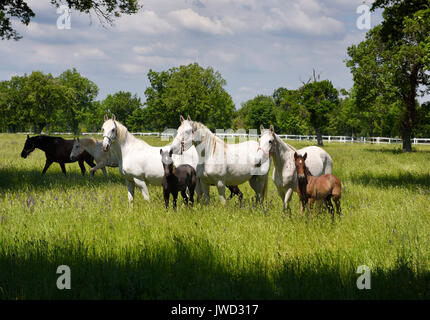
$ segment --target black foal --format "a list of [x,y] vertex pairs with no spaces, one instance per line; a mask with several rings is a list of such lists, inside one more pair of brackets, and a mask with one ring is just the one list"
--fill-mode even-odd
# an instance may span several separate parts
[[180,191],[185,203],[188,204],[188,197],[186,193],[186,189],[188,188],[190,197],[189,199],[192,205],[194,201],[194,192],[196,185],[197,177],[195,169],[191,166],[187,164],[184,164],[177,167],[173,165],[172,155],[172,151],[164,151],[160,149],[161,158],[164,170],[164,174],[162,184],[165,203],[167,209],[169,205],[169,197],[171,193],[173,196],[173,208],[176,209],[178,193]]

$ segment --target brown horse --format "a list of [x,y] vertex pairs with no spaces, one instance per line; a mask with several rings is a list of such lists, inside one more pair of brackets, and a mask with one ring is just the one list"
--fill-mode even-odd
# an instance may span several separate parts
[[325,174],[318,177],[314,177],[306,166],[305,161],[307,157],[307,152],[302,156],[295,152],[294,157],[298,181],[297,186],[297,190],[300,200],[300,212],[303,213],[303,209],[306,204],[308,204],[308,209],[310,212],[315,201],[325,201],[325,203],[332,216],[332,220],[334,221],[334,209],[331,201],[333,198],[336,208],[336,212],[341,215],[340,199],[341,197],[341,180],[332,174]]
[[60,137],[54,137],[41,135],[32,137],[27,136],[27,138],[20,157],[25,158],[37,148],[38,148],[45,152],[46,160],[45,166],[42,172],[43,175],[53,162],[59,162],[62,172],[66,175],[65,163],[69,163],[78,161],[82,173],[84,176],[86,169],[85,171],[84,161],[91,167],[95,167],[94,159],[88,152],[84,151],[73,160],[70,159],[70,154],[73,148],[74,140],[66,140]]

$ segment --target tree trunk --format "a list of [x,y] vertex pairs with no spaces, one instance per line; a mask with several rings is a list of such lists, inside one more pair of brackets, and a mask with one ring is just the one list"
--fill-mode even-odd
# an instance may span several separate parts
[[319,128],[316,128],[317,140],[318,147],[319,146],[323,146],[323,140],[321,132]]
[[401,129],[403,144],[403,152],[412,152],[412,142],[411,144],[412,132],[413,126],[415,125],[417,117],[416,102],[416,90],[418,85],[417,81],[419,66],[415,64],[412,68],[409,79],[409,87],[407,88],[407,92],[404,96],[404,100],[405,110],[402,116],[401,121]]

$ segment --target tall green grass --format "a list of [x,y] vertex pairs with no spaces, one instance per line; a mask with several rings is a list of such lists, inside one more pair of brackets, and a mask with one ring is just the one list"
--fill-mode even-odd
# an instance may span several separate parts
[[[254,204],[252,188],[245,184],[239,186],[244,193],[244,205],[240,207],[236,198],[222,207],[214,187],[211,191],[212,198],[209,206],[196,205],[192,208],[178,207],[177,211],[165,210],[161,187],[149,186],[151,201],[146,203],[137,188],[134,207],[128,206],[125,182],[116,169],[108,169],[108,181],[99,171],[93,179],[82,177],[77,163],[65,165],[69,175],[64,178],[58,164],[53,164],[45,176],[41,176],[45,158],[44,153],[37,149],[27,160],[19,157],[26,137],[22,135],[0,135],[0,298],[5,299],[424,299],[430,298],[430,146],[417,147],[415,152],[404,154],[398,151],[399,146],[328,144],[325,148],[334,159],[334,172],[343,182],[342,208],[344,216],[332,224],[328,214],[315,215],[308,219],[299,215],[297,194],[293,194],[291,218],[282,212],[282,203],[270,178],[268,199],[263,208]],[[56,286],[58,265],[68,265],[71,269],[71,290],[59,290]],[[357,290],[357,268],[362,264],[371,268],[371,290]],[[151,145],[162,145],[166,143],[156,138],[146,138]],[[290,141],[297,149],[308,144]]]

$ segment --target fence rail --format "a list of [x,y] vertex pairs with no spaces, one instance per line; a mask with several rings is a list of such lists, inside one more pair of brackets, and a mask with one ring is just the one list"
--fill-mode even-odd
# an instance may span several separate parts
[[[402,143],[402,138],[378,137],[362,137],[340,136],[326,136],[322,136],[324,142],[353,143],[387,144],[397,144]],[[309,141],[317,141],[317,135],[297,135],[279,134],[278,136],[286,140]],[[140,136],[151,136],[169,138],[173,138],[175,134],[168,132],[134,132],[133,135]],[[224,138],[228,138],[243,137],[241,138],[251,137],[255,138],[259,135],[254,134],[238,133],[216,133],[217,136]],[[430,144],[430,138],[412,138],[412,144],[416,145],[423,144]],[[70,132],[51,132],[50,135],[74,135]],[[86,132],[81,135],[100,135],[103,133],[97,132]],[[33,134],[30,132],[19,132],[19,134]],[[42,134],[46,134],[44,131]]]

